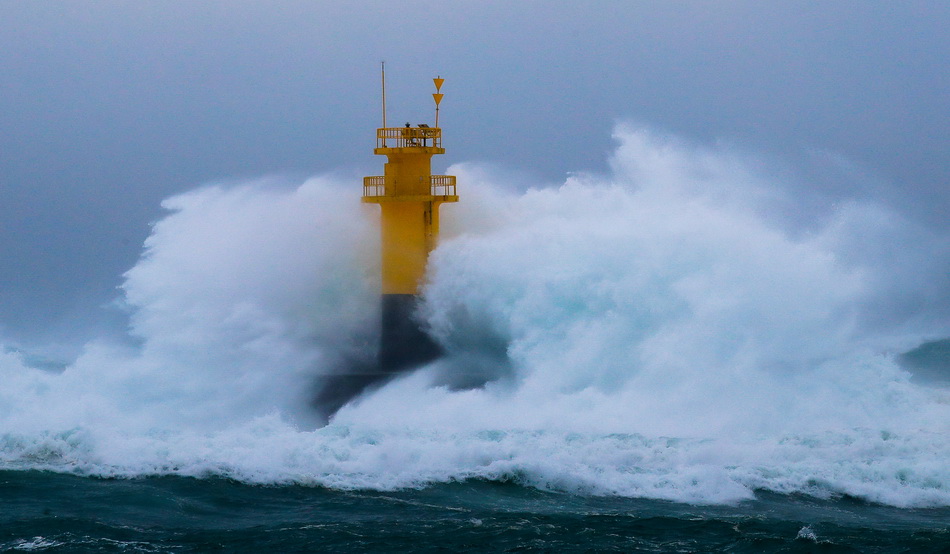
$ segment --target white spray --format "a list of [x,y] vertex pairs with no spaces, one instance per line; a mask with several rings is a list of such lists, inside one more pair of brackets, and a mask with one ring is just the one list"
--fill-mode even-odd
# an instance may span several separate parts
[[[123,288],[138,348],[95,342],[61,375],[26,368],[14,354],[0,356],[0,465],[108,475],[225,475],[253,482],[317,483],[337,487],[394,488],[465,478],[515,479],[534,486],[586,493],[644,496],[694,502],[728,502],[749,498],[755,489],[831,494],[843,492],[897,505],[949,505],[950,406],[943,390],[915,385],[889,354],[950,333],[944,304],[921,314],[910,309],[940,289],[949,256],[947,237],[931,235],[881,205],[853,201],[794,226],[786,215],[798,202],[787,185],[776,183],[749,158],[723,150],[703,150],[622,126],[610,176],[573,176],[559,187],[520,191],[475,166],[454,166],[465,201],[444,210],[444,241],[432,256],[424,316],[449,355],[349,404],[326,426],[315,429],[311,402],[322,378],[375,351],[378,290],[374,215],[359,206],[357,185],[319,177],[292,189],[269,183],[206,187],[168,200],[169,215],[155,225],[141,261],[127,273]],[[887,325],[868,314],[887,314]]]

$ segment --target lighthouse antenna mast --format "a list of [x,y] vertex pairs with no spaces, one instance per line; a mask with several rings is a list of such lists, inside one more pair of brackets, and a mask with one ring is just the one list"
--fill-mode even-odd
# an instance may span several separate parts
[[[381,76],[382,98],[382,128],[387,128],[386,107],[386,99],[385,76],[385,61],[381,61]],[[384,139],[383,145],[385,148],[385,139]]]

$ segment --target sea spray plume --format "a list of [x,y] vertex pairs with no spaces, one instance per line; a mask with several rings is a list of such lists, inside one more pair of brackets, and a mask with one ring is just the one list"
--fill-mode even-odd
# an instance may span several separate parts
[[[429,323],[451,357],[430,370],[430,383],[452,384],[451,374],[469,369],[469,356],[483,347],[471,328],[489,329],[494,342],[504,344],[510,379],[464,395],[407,390],[427,382],[413,379],[392,394],[367,399],[359,410],[345,410],[344,420],[412,426],[556,428],[701,436],[772,433],[785,429],[932,424],[915,403],[931,404],[927,394],[908,385],[906,373],[876,352],[887,351],[897,339],[867,334],[861,316],[866,305],[879,295],[874,259],[847,260],[829,244],[829,236],[839,232],[834,220],[809,233],[794,232],[769,217],[777,203],[796,201],[785,184],[777,183],[755,163],[743,164],[738,154],[688,148],[650,133],[621,127],[610,177],[574,176],[558,189],[531,190],[516,200],[509,219],[494,229],[446,240],[433,256],[426,294]],[[416,398],[410,406],[397,398]],[[465,179],[464,168],[452,168]]]
[[[864,333],[873,334],[879,348],[886,341],[888,351],[912,348],[921,337],[940,338],[950,335],[950,234],[945,230],[926,226],[887,204],[896,186],[887,186],[863,169],[828,152],[812,152],[797,161],[816,174],[727,146],[706,147],[624,123],[616,128],[614,135],[620,144],[611,159],[613,174],[656,194],[672,194],[734,208],[739,212],[753,215],[791,240],[812,243],[834,257],[839,266],[861,272],[866,282],[865,292],[855,310],[861,312],[856,321]],[[838,161],[830,168],[824,159],[834,156]],[[811,181],[818,179],[824,187],[818,189]]]
[[[512,378],[514,374],[507,353],[510,339],[506,330],[498,328],[493,320],[480,318],[481,312],[458,311],[452,316],[457,341],[449,344],[434,323],[424,304],[420,317],[428,317],[427,327],[433,335],[442,339],[442,346],[450,348],[449,357],[440,360],[429,368],[433,375],[433,386],[447,386],[451,391],[483,387],[486,383]],[[451,170],[462,175],[467,185],[465,203],[443,205],[446,216],[442,229],[443,242],[459,237],[483,236],[492,235],[500,238],[518,217],[522,197],[531,182],[530,176],[483,164],[463,163],[452,166]],[[456,284],[464,288],[464,281]],[[477,265],[478,259],[470,262]],[[429,279],[435,275],[430,271]]]
[[315,178],[292,190],[265,182],[232,187],[207,187],[168,200],[163,205],[174,212],[155,224],[141,261],[127,273],[123,289],[132,311],[132,333],[142,340],[142,358],[160,366],[165,389],[163,402],[176,402],[185,413],[207,413],[212,420],[242,417],[274,409],[301,418],[314,392],[313,379],[330,374],[347,360],[359,360],[373,343],[372,324],[376,312],[372,272],[373,239],[365,213],[348,189],[325,178]]
[[101,433],[180,429],[219,429],[274,413],[303,426],[321,422],[309,404],[324,378],[355,359],[372,355],[374,311],[372,237],[362,209],[344,186],[319,177],[294,188],[272,181],[208,187],[169,199],[164,206],[172,212],[154,225],[141,261],[127,273],[123,289],[131,317],[131,334],[139,340],[136,347],[122,346],[103,338],[90,344],[59,376],[4,361],[8,396],[0,407],[1,429],[65,431],[79,427]]
[[950,337],[950,233],[929,228],[879,204],[852,200],[839,204],[832,220],[819,238],[827,249],[834,251],[842,264],[863,268],[870,291],[861,302],[859,321],[868,338],[888,345],[890,351],[908,350],[920,344],[922,339],[937,340]]

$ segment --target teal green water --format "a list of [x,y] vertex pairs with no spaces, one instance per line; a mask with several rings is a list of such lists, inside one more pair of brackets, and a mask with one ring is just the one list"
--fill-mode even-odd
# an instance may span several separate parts
[[697,506],[653,500],[594,497],[546,492],[510,482],[471,481],[396,492],[343,491],[301,486],[253,486],[222,479],[161,478],[101,479],[34,471],[4,471],[0,473],[0,551],[95,552],[474,552],[612,552],[950,552],[950,509],[904,509],[875,505],[848,498],[824,500],[798,495],[759,494],[756,500],[732,506]]

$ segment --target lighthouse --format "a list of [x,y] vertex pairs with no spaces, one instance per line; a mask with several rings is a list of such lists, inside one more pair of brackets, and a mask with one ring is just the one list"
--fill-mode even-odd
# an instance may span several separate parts
[[439,208],[441,204],[458,201],[455,176],[431,174],[432,156],[444,154],[441,129],[438,121],[444,78],[434,78],[435,121],[433,126],[421,123],[392,127],[386,125],[385,70],[382,66],[382,127],[377,129],[374,154],[387,156],[383,175],[364,177],[362,202],[376,204],[381,208],[380,226],[381,240],[381,332],[378,356],[379,372],[393,373],[432,361],[439,355],[438,347],[417,319],[417,310],[420,288],[424,282],[428,256],[436,245],[439,229]]

